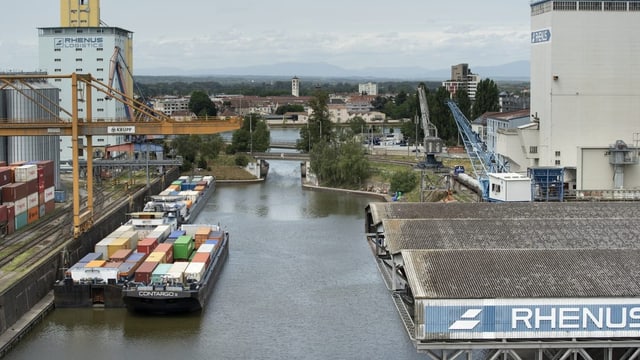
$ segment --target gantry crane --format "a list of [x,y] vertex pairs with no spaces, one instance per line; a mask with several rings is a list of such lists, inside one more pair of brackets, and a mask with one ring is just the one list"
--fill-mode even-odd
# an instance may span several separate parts
[[425,152],[426,154],[433,153],[440,153],[442,150],[442,140],[438,136],[438,131],[435,125],[430,122],[430,115],[424,85],[420,85],[418,88],[418,94],[421,113],[421,124],[423,129],[424,135],[423,143]]
[[454,118],[460,135],[462,139],[467,153],[471,162],[472,167],[477,180],[480,184],[483,199],[488,199],[489,195],[489,173],[499,173],[508,172],[508,163],[492,152],[488,151],[485,143],[477,133],[473,131],[471,124],[454,101],[448,99],[447,104],[452,112]]
[[[0,136],[71,136],[72,143],[73,207],[73,216],[74,236],[78,236],[93,224],[93,156],[87,156],[87,192],[88,198],[86,208],[81,208],[79,190],[79,136],[87,137],[87,154],[93,154],[92,136],[97,135],[173,135],[196,134],[212,134],[236,130],[241,127],[241,118],[237,117],[228,119],[214,118],[200,119],[189,121],[177,121],[124,93],[94,78],[89,74],[80,74],[75,73],[68,75],[0,75],[0,89],[13,88],[50,115],[49,119],[21,119],[19,123],[12,123],[5,119],[0,130]],[[72,110],[61,108],[57,102],[42,94],[35,97],[26,93],[22,89],[38,90],[28,82],[41,79],[71,79]],[[93,119],[92,99],[94,91],[112,97],[117,101],[129,106],[132,115],[125,120]],[[79,102],[84,102],[86,106],[83,112],[86,117],[80,117]],[[51,111],[56,108],[60,111]],[[84,96],[80,97],[80,91]]]

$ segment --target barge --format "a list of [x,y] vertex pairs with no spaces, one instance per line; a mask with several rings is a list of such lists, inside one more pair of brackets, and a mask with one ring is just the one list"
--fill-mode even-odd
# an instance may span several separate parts
[[[202,308],[228,254],[228,234],[217,225],[194,225],[186,223],[193,221],[204,207],[215,189],[215,178],[197,180],[181,178],[163,192],[176,192],[159,196],[185,196],[173,202],[177,207],[189,210],[181,214],[172,211],[170,206],[154,207],[145,206],[144,210],[129,214],[130,220],[115,230],[95,245],[94,250],[65,271],[64,278],[54,284],[54,305],[60,308],[87,307],[102,307],[111,308],[128,307],[133,310],[145,311],[135,298],[141,294],[148,294],[145,289],[161,286],[175,291],[181,284],[184,291],[179,294],[187,294],[195,300],[180,301],[189,305],[180,308],[173,306],[165,311],[156,306],[152,312],[156,313],[197,310]],[[182,266],[182,275],[176,275],[177,268],[171,271],[172,277],[154,276],[152,281],[148,272],[165,269],[177,262],[176,268]],[[193,265],[188,271],[199,270],[197,274],[188,273],[185,262],[205,262],[207,266]],[[210,250],[209,256],[199,255],[201,245]],[[158,303],[153,296],[144,298],[143,303]],[[165,251],[165,256],[157,256],[159,251]],[[187,185],[187,190],[182,189],[184,183],[193,185]],[[212,248],[207,242],[216,242]],[[135,289],[140,289],[139,293],[131,293]],[[124,289],[128,297],[125,302]],[[182,191],[189,191],[186,195]]]

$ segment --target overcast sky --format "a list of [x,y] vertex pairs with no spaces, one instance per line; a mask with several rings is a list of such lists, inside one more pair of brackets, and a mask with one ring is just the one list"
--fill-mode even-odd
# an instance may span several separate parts
[[[470,67],[499,65],[520,60],[529,60],[530,0],[452,0],[446,1],[424,0],[274,0],[270,1],[250,0],[101,0],[101,20],[110,26],[121,27],[134,33],[134,72],[161,67],[183,68],[187,70],[201,70],[241,66],[264,65],[285,62],[322,62],[350,69],[382,66],[387,67],[418,66],[427,69],[448,69],[452,64],[469,63]],[[38,27],[57,27],[60,21],[58,0],[3,0],[0,6],[3,15],[0,37],[0,71],[38,69]]]

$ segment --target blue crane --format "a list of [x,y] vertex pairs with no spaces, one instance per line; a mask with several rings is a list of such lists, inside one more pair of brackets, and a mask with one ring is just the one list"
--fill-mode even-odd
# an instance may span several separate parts
[[447,104],[452,112],[455,121],[460,135],[463,141],[467,153],[471,162],[472,167],[477,180],[480,184],[482,191],[482,196],[485,200],[489,198],[489,182],[488,173],[499,173],[508,172],[508,163],[492,152],[488,151],[485,143],[477,133],[472,128],[469,120],[465,116],[454,101],[448,99]]

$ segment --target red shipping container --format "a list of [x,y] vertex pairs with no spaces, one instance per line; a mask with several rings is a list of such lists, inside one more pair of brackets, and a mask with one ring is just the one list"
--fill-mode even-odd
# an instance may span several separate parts
[[25,182],[27,185],[27,193],[30,194],[37,193],[38,191],[38,180],[36,179]]
[[145,238],[141,240],[140,240],[137,245],[137,251],[143,253],[147,255],[154,251],[156,247],[158,244],[157,239],[149,238]]
[[4,167],[7,166],[7,162],[5,161],[0,161],[0,166]]
[[2,198],[3,202],[15,202],[20,199],[26,198],[28,193],[27,191],[27,187],[26,183],[12,183],[6,185],[2,187]]
[[166,258],[165,258],[167,263],[173,263],[174,259],[173,254],[173,244],[166,243],[162,243],[158,245],[154,251],[167,253],[166,254]]
[[45,202],[45,214],[48,214],[54,211],[55,209],[55,202],[54,200],[50,200],[52,201]]
[[109,261],[105,263],[103,267],[106,268],[119,268],[123,263],[124,262],[113,261]]
[[8,213],[6,205],[0,205],[0,224],[2,224],[6,223],[7,219],[7,213]]
[[11,168],[7,167],[0,167],[0,186],[4,186],[14,181],[13,180]]
[[201,263],[205,263],[205,267],[208,267],[209,265],[210,259],[210,255],[212,254],[203,252],[201,253],[196,253],[191,260],[191,262]]
[[12,234],[15,232],[15,218],[13,217],[8,217],[7,226],[7,235]]
[[133,251],[132,249],[122,249],[114,252],[112,256],[110,257],[109,261],[114,262],[124,262],[130,256]]
[[135,273],[134,281],[149,284],[151,281],[152,274],[158,264],[157,262],[143,262],[138,268]]
[[12,219],[15,218],[15,207],[12,203],[11,205],[6,205],[7,207],[7,217],[8,219]]

